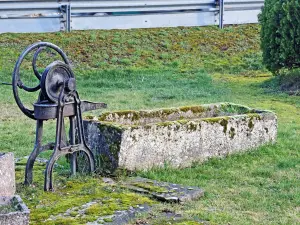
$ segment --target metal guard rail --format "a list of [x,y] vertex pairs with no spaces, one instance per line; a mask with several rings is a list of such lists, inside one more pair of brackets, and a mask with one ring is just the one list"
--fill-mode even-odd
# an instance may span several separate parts
[[26,0],[0,1],[0,33],[9,32],[48,32],[77,30],[96,29],[120,29],[135,28],[158,27],[191,26],[219,25],[220,29],[225,24],[232,24],[253,23],[257,23],[257,15],[260,11],[264,3],[264,0],[254,0],[250,1],[244,0],[145,0],[92,0],[88,1],[80,0]]

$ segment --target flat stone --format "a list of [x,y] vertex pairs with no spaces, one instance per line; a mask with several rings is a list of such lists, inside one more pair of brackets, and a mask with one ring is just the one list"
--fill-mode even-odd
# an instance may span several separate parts
[[[140,193],[145,193],[150,195],[160,201],[172,203],[182,203],[198,199],[203,196],[204,196],[204,192],[201,188],[181,185],[180,184],[176,184],[147,179],[148,178],[134,177],[136,178],[131,178],[126,181],[125,184],[129,189]],[[151,182],[151,186],[153,186],[155,190],[155,187],[161,188],[164,190],[160,192],[159,192],[147,189],[148,188],[143,188],[143,185],[149,185],[150,181]]]
[[120,225],[127,224],[130,220],[135,218],[137,214],[145,212],[149,212],[151,209],[152,208],[148,205],[144,204],[144,205],[124,211],[120,211],[116,212],[116,213],[112,218],[113,221],[111,222],[106,222],[103,224],[108,225]]
[[116,183],[113,179],[104,177],[103,176],[102,180],[104,183],[111,184],[112,185]]
[[0,158],[0,196],[10,196],[10,197],[14,196],[16,190],[15,181],[15,170],[14,157],[13,153],[4,153],[6,154],[1,153]]
[[174,196],[170,196],[160,195],[152,194],[155,198],[159,200],[164,201],[171,203],[177,203],[179,202],[179,198]]

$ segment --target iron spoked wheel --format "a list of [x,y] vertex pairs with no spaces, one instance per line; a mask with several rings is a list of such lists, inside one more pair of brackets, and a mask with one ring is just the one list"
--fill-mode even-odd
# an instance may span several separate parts
[[12,82],[13,94],[16,102],[21,111],[27,116],[32,119],[35,119],[33,110],[26,107],[22,102],[19,96],[19,90],[17,89],[22,89],[26,91],[27,92],[35,92],[40,90],[41,88],[41,83],[39,82],[36,86],[30,87],[25,85],[22,81],[20,75],[20,68],[22,64],[22,63],[27,55],[32,52],[35,51],[32,62],[32,66],[35,77],[40,81],[42,76],[38,71],[37,68],[36,63],[39,55],[43,50],[47,49],[51,49],[58,53],[61,57],[63,59],[64,63],[68,65],[70,64],[68,59],[65,53],[57,46],[51,43],[45,42],[38,42],[31,45],[24,50],[19,57],[15,65],[14,70],[12,76]]

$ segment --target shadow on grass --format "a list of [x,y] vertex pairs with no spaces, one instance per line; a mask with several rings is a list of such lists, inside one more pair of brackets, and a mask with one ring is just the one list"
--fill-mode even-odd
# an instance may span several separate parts
[[291,95],[300,95],[300,70],[293,70],[295,71],[290,71],[283,74],[282,75],[274,76],[262,83],[261,87],[264,88],[267,93],[285,93]]

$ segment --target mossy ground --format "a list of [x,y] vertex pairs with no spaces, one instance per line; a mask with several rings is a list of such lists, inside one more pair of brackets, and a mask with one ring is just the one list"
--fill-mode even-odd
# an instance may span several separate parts
[[[81,98],[93,101],[102,101],[108,103],[108,110],[132,110],[175,107],[220,102],[232,102],[256,108],[272,110],[277,113],[279,126],[277,144],[263,147],[250,153],[228,157],[224,159],[213,159],[203,164],[175,171],[167,166],[163,169],[139,173],[143,176],[154,179],[200,187],[206,191],[205,198],[182,206],[166,206],[188,217],[203,219],[213,224],[299,224],[299,195],[300,103],[299,96],[290,96],[277,89],[274,83],[267,83],[271,78],[262,65],[259,47],[259,25],[227,26],[223,31],[214,27],[194,28],[141,29],[110,31],[85,31],[66,33],[42,34],[0,34],[0,80],[9,82],[15,61],[25,46],[39,40],[52,42],[62,47],[67,53],[72,61]],[[14,152],[17,157],[28,155],[34,146],[35,122],[25,117],[15,105],[10,86],[1,86],[0,99],[0,152]],[[24,202],[30,206],[35,221],[41,221],[48,216],[54,206],[43,200],[49,198],[52,203],[58,201],[61,211],[71,205],[65,190],[74,190],[70,195],[80,192],[87,193],[92,189],[88,184],[99,181],[98,178],[86,178],[91,180],[86,183],[88,188],[64,187],[66,181],[57,186],[57,193],[43,193],[41,182],[29,188],[18,185],[18,193],[22,195]],[[45,123],[44,142],[54,140],[55,124],[50,121]],[[29,61],[23,68],[25,80],[35,82]],[[38,96],[26,95],[22,92],[22,98],[30,106]],[[35,180],[43,180],[42,166],[37,166]],[[48,57],[52,54],[43,54],[43,59],[38,63],[39,67],[49,63]],[[18,184],[22,179],[24,170],[21,166],[17,168]],[[75,199],[98,195],[94,194],[75,195]],[[84,180],[74,179],[75,183],[84,184]],[[47,158],[50,153],[46,152],[41,155]],[[63,220],[60,224],[68,223]],[[41,201],[42,208],[38,207]],[[56,176],[58,182],[60,176]]]
[[[113,215],[116,210],[128,210],[131,206],[135,207],[138,205],[147,204],[151,205],[156,202],[147,197],[131,192],[119,186],[106,184],[102,181],[100,177],[94,176],[86,176],[67,177],[63,168],[59,168],[55,174],[55,192],[43,192],[43,173],[45,166],[45,164],[40,163],[34,167],[34,183],[30,186],[24,186],[22,183],[24,176],[24,165],[18,165],[18,168],[23,167],[22,170],[18,170],[16,173],[17,183],[17,191],[21,196],[31,210],[30,219],[30,224],[39,224],[44,223],[53,225],[70,224],[84,224],[95,221],[100,217],[103,216]],[[93,204],[85,208],[81,207],[85,204],[93,201]],[[68,215],[64,215],[68,209],[69,211]],[[83,213],[79,212],[84,209]]]

